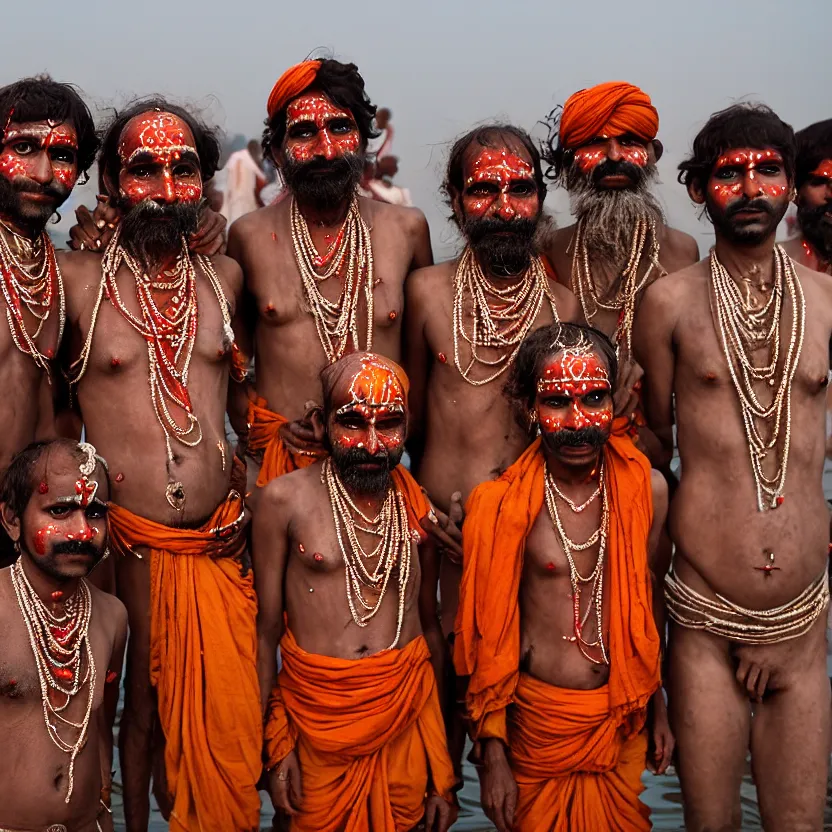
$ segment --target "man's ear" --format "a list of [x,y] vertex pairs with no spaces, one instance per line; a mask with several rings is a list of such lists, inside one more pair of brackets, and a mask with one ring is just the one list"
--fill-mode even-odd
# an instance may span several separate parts
[[0,521],[11,539],[16,542],[20,539],[21,533],[20,518],[14,515],[7,503],[0,503]]
[[451,196],[451,207],[457,224],[461,229],[464,219],[464,214],[462,209],[461,194],[460,192],[452,191]]
[[664,150],[662,142],[655,138],[648,146],[648,160],[651,164],[655,164],[660,160],[663,155]]
[[701,181],[697,178],[692,178],[687,185],[687,190],[690,197],[693,202],[699,205],[705,205],[705,193]]

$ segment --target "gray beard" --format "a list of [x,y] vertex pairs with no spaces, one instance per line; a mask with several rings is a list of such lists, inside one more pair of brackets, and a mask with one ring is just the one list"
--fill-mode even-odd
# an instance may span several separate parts
[[650,190],[650,186],[656,178],[656,167],[651,165],[647,168],[644,182],[632,189],[619,189],[601,190],[592,183],[591,177],[583,174],[574,164],[564,172],[565,185],[569,193],[572,213],[582,223],[588,252],[593,262],[606,264],[616,273],[624,269],[631,254],[635,231],[639,222],[645,219],[657,226],[664,221],[664,215],[657,198]]

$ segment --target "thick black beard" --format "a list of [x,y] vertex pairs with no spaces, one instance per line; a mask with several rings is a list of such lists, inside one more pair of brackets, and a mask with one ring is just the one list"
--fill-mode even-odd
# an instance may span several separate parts
[[538,253],[535,241],[539,223],[535,220],[520,218],[508,221],[494,217],[473,219],[464,218],[461,229],[469,243],[479,263],[487,268],[490,273],[501,276],[509,276],[521,274],[528,269],[532,258]]
[[575,447],[583,445],[589,445],[600,451],[609,437],[602,430],[596,427],[587,427],[576,430],[562,430],[554,432],[541,431],[542,443],[551,451],[555,451],[563,447]]
[[316,158],[309,162],[296,162],[284,157],[281,167],[281,172],[288,188],[301,202],[308,203],[324,211],[337,209],[345,199],[351,199],[356,191],[364,172],[365,158],[363,154],[349,153],[331,160]]
[[[403,454],[404,448],[400,447],[389,453],[380,453],[374,456],[362,448],[352,448],[345,451],[334,445],[332,449],[332,461],[342,481],[347,488],[363,494],[379,494],[386,491],[390,485],[392,472],[399,463]],[[356,466],[369,463],[378,463],[379,469],[371,471],[361,470]]]
[[[731,242],[743,245],[755,245],[761,243],[773,234],[788,208],[788,202],[784,201],[781,205],[776,207],[766,199],[749,199],[744,196],[731,203],[725,211],[721,211],[710,199],[706,201],[707,212],[715,228],[723,237]],[[735,216],[738,212],[749,209],[758,210],[766,213],[768,221],[760,228],[755,228],[741,220],[737,220]]]
[[[8,217],[19,224],[28,228],[35,234],[40,234],[44,229],[49,219],[66,200],[72,191],[54,180],[46,186],[40,186],[21,177],[11,181],[4,176],[0,176],[0,214]],[[41,193],[50,197],[52,201],[48,203],[25,205],[20,198],[21,193]]]
[[[607,160],[588,173],[583,173],[574,162],[564,170],[563,181],[570,195],[571,211],[575,217],[584,221],[585,240],[593,260],[607,263],[616,271],[624,268],[631,252],[634,232],[639,222],[646,218],[658,225],[664,221],[662,208],[650,187],[657,177],[655,164],[642,168],[627,162],[614,162]],[[633,181],[632,187],[619,189],[600,188],[597,182],[606,175],[625,174]]]
[[[832,260],[832,199],[823,205],[812,208],[805,207],[798,205],[797,217],[802,234],[825,262]],[[826,216],[828,211],[831,216]]]
[[127,211],[120,224],[121,234],[121,241],[133,255],[146,267],[158,265],[180,251],[182,236],[187,237],[196,231],[199,218],[199,205],[195,203],[176,203],[168,205],[162,205],[151,199],[145,199]]

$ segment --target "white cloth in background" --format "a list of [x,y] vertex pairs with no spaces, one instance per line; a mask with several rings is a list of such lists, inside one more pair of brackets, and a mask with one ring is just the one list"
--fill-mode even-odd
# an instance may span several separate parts
[[262,185],[265,180],[264,174],[246,148],[231,154],[224,169],[225,177],[225,186],[221,213],[225,216],[229,226],[240,216],[255,210],[259,207],[256,195],[258,187]]

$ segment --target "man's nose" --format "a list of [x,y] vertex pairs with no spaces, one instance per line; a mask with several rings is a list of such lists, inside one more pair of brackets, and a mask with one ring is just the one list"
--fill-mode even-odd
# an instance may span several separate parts
[[321,156],[330,162],[337,155],[337,151],[326,128],[318,132],[317,143],[315,150],[315,155]]
[[36,154],[29,168],[27,175],[29,179],[43,186],[47,185],[52,182],[54,175],[50,159],[47,152],[43,150]]
[[162,189],[161,198],[159,201],[170,204],[176,201],[174,177],[172,171],[165,167],[162,174]]
[[622,158],[622,147],[616,138],[610,138],[607,144],[607,158],[611,161],[620,161]]
[[510,220],[514,217],[516,213],[512,205],[508,194],[502,191],[501,192],[497,201],[495,213],[502,219],[506,220]]
[[743,194],[750,199],[758,197],[763,191],[759,177],[755,169],[753,168],[746,171],[743,177]]

